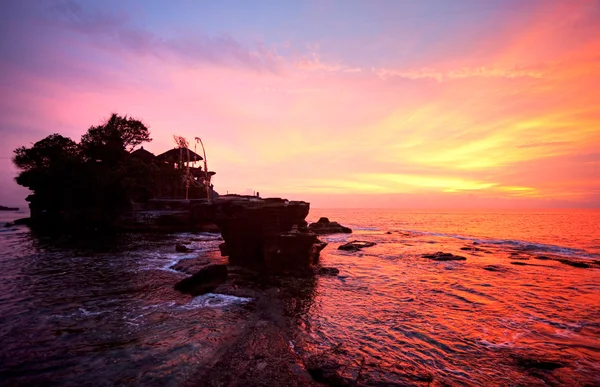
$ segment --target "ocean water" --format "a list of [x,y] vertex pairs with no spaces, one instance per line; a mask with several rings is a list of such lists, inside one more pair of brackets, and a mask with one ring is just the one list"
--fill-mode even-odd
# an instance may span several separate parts
[[[301,356],[326,355],[341,365],[338,372],[358,385],[463,386],[586,386],[600,385],[600,269],[569,266],[559,260],[600,261],[600,211],[460,211],[338,210],[312,209],[308,221],[326,216],[354,229],[354,233],[323,236],[329,244],[322,252],[322,264],[340,269],[338,277],[321,277],[289,313],[295,325],[293,347]],[[174,283],[185,276],[175,264],[196,259],[218,260],[218,235],[184,233],[168,235],[130,234],[79,239],[37,236],[24,226],[0,228],[0,385],[176,385],[187,381],[241,331],[249,314],[248,298],[213,293],[195,298],[181,295],[172,289]],[[375,246],[353,253],[336,250],[341,243],[353,240],[375,241]],[[463,255],[466,261],[435,262],[420,255],[440,251]],[[176,241],[189,241],[198,251],[187,255],[173,252]],[[0,222],[24,216],[16,213],[0,213]],[[555,370],[543,369],[544,364],[560,365]]]
[[[369,384],[493,386],[600,385],[600,269],[571,267],[553,259],[581,260],[585,262],[600,260],[600,211],[502,211],[492,212],[360,210],[312,210],[309,220],[316,221],[322,215],[354,228],[354,234],[328,236],[321,238],[331,244],[322,252],[322,264],[340,269],[339,277],[322,277],[311,306],[300,323],[304,345],[311,352],[325,352],[337,347],[335,356],[349,379],[355,380],[360,372],[362,383]],[[354,254],[338,250],[336,245],[355,239],[376,242],[375,246]],[[420,256],[438,251],[448,252],[466,257],[465,261],[436,262]],[[533,361],[555,361],[564,366],[551,371],[527,367]]]

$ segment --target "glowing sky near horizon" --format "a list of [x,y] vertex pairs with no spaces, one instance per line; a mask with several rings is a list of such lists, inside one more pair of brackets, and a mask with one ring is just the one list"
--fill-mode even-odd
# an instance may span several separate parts
[[157,154],[175,146],[171,136],[202,137],[207,148],[209,167],[217,172],[214,185],[219,193],[260,191],[262,196],[280,196],[311,201],[314,207],[499,207],[600,207],[600,1],[479,1],[233,1],[211,2],[183,1],[15,1],[0,2],[0,184],[0,202],[18,203],[28,192],[12,181],[17,171],[11,164],[12,150],[57,132],[78,140],[90,125],[97,125],[112,112],[139,117],[150,127],[154,141],[143,146]]

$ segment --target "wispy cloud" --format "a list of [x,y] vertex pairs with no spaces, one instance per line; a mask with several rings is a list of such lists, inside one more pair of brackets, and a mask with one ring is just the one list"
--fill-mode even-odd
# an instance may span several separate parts
[[55,22],[80,34],[87,37],[93,43],[111,50],[118,50],[123,54],[132,53],[166,59],[173,58],[186,62],[207,62],[224,65],[246,66],[258,70],[277,71],[280,59],[275,49],[269,49],[263,45],[257,43],[253,48],[247,48],[229,35],[209,36],[193,32],[186,36],[166,37],[136,25],[131,17],[125,14],[105,11],[88,11],[77,2],[70,0],[65,0],[52,5],[49,9],[51,16]]

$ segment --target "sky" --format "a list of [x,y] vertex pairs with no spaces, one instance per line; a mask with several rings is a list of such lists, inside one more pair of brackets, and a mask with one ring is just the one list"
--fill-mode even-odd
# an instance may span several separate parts
[[310,201],[313,207],[478,208],[600,208],[600,1],[505,0],[281,1],[104,0],[100,1],[4,0],[0,4],[0,204],[22,204],[29,191],[13,182],[18,171],[11,163],[14,148],[33,143],[55,132],[78,140],[90,126],[101,124],[112,112],[141,119],[150,129],[153,141],[143,146],[157,155],[175,146],[172,135],[203,138],[209,169],[217,172],[213,182],[218,193],[252,193]]

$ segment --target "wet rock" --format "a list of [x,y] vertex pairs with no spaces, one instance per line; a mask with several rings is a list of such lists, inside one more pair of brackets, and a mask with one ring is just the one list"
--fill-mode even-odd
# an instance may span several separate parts
[[222,243],[218,246],[221,253],[221,256],[229,256],[229,251],[226,243]]
[[292,275],[309,273],[314,274],[313,267],[318,261],[320,251],[327,245],[317,239],[317,235],[307,229],[305,219],[309,211],[309,203],[276,198],[259,199],[253,197],[249,199],[234,198],[219,202],[214,222],[219,226],[225,244],[220,246],[222,254],[228,256],[231,264],[249,267],[274,274],[288,274]]
[[538,359],[530,357],[520,356],[515,356],[515,360],[519,366],[527,369],[548,370],[552,370],[565,367],[565,365],[559,361],[555,359]]
[[220,228],[215,224],[213,223],[205,223],[198,226],[198,231],[209,233],[215,233],[217,234],[221,232]]
[[328,218],[322,217],[316,222],[308,225],[308,229],[313,232],[319,235],[333,234],[338,233],[352,233],[352,230],[349,228],[341,225],[337,222],[330,222]]
[[169,268],[177,271],[187,274],[191,275],[199,271],[210,264],[211,260],[207,258],[194,258],[192,259],[185,259],[180,261],[174,265]]
[[194,250],[190,248],[181,243],[177,243],[175,247],[177,253],[178,252],[190,252]]
[[308,357],[305,364],[307,370],[314,380],[325,385],[333,387],[343,387],[350,386],[351,382],[343,377],[341,375],[339,371],[342,366],[336,362],[319,355]]
[[31,221],[31,219],[29,218],[21,218],[11,222],[9,222],[5,224],[6,227],[10,227],[18,225],[30,225]]
[[433,254],[423,254],[422,257],[438,261],[459,261],[466,260],[466,258],[462,256],[455,255],[450,253],[438,252],[437,252]]
[[527,263],[519,261],[513,261],[509,262],[513,265],[524,266],[531,266],[546,267],[550,267],[550,266],[535,264]]
[[337,250],[352,251],[358,251],[366,247],[371,247],[375,245],[377,243],[365,241],[359,241],[355,240],[344,244],[339,246]]
[[474,251],[478,252],[483,250],[477,247],[467,246],[465,247],[461,247],[460,250],[465,251]]
[[183,293],[195,296],[201,295],[213,291],[217,286],[226,281],[228,275],[227,266],[225,265],[211,265],[202,269],[192,276],[182,280],[175,284],[174,289]]
[[504,272],[507,271],[503,268],[499,266],[493,265],[488,265],[482,268],[485,270],[495,272]]
[[565,259],[558,259],[558,260],[560,263],[575,267],[582,268],[589,268],[592,266],[586,262],[573,260]]
[[337,276],[339,273],[339,269],[331,267],[320,267],[317,272],[318,275],[335,276]]

